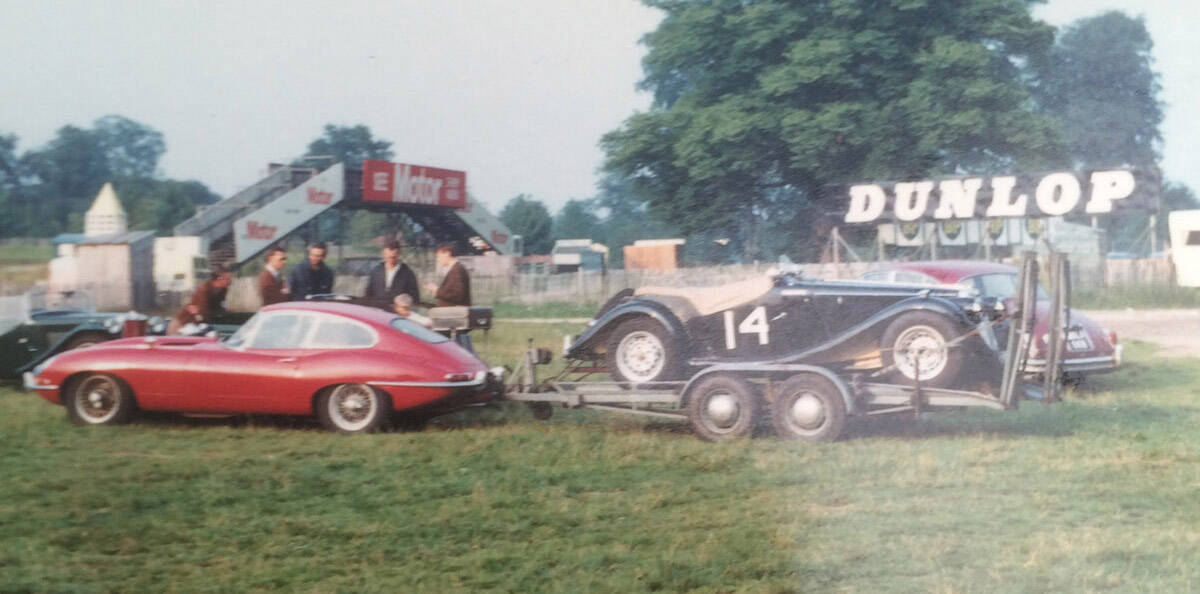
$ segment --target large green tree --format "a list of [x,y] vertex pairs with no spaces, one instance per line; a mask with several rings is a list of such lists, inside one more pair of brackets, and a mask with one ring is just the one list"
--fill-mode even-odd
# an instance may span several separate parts
[[586,238],[595,241],[602,239],[601,235],[600,218],[597,213],[596,202],[590,199],[573,199],[567,201],[555,216],[552,225],[554,239],[581,239]]
[[499,213],[499,217],[512,232],[523,236],[524,251],[529,254],[548,254],[553,246],[553,238],[552,234],[553,220],[545,204],[526,194],[521,194],[509,200]]
[[311,159],[325,157],[330,157],[331,162],[343,162],[349,167],[359,167],[365,159],[384,160],[392,160],[391,141],[374,138],[370,129],[366,125],[342,126],[326,124],[321,136],[309,143],[305,156]]
[[1030,2],[1022,0],[829,0],[815,3],[806,0],[642,0],[666,13],[659,27],[642,40],[648,48],[641,86],[654,94],[651,110],[636,114],[602,140],[608,170],[629,177],[654,212],[687,232],[725,230],[753,258],[764,254],[765,227],[773,240],[783,233],[796,245],[811,235],[811,224],[821,212],[843,208],[839,201],[821,202],[820,189],[828,183],[867,179],[893,179],[942,173],[1006,171],[1019,167],[1041,167],[1061,159],[1061,147],[1049,117],[1033,109],[1025,65],[1040,61],[1053,43],[1053,29],[1030,16]]
[[1041,83],[1037,88],[1036,96],[1044,111],[1054,118],[1068,147],[1074,165],[1081,168],[1124,166],[1154,167],[1159,160],[1160,128],[1163,116],[1158,73],[1153,70],[1152,41],[1143,20],[1114,11],[1077,21],[1062,30],[1041,71]]

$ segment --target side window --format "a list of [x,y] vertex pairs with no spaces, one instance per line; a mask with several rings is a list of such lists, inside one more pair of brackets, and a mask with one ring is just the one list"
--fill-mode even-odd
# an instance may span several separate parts
[[360,348],[369,347],[374,341],[374,337],[368,329],[358,324],[348,321],[329,316],[321,316],[313,334],[305,346],[309,348]]
[[247,347],[258,349],[288,349],[299,348],[314,323],[313,316],[290,313],[275,313],[263,316],[253,337]]
[[909,271],[897,271],[895,280],[898,282],[916,284],[936,284],[931,278],[921,273]]

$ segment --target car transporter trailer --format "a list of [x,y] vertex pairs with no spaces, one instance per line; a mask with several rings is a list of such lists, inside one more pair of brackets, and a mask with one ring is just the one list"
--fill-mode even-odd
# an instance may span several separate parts
[[[1039,267],[1035,252],[1024,253],[1016,297],[1007,315],[1009,324],[1006,348],[996,354],[1003,359],[999,390],[973,391],[922,387],[918,377],[914,385],[870,382],[891,370],[886,368],[869,373],[840,374],[824,366],[801,364],[733,363],[705,366],[687,380],[637,383],[589,380],[608,371],[600,364],[571,360],[563,371],[546,380],[538,380],[538,367],[551,362],[549,350],[529,348],[513,372],[504,398],[529,404],[539,418],[549,418],[555,403],[568,408],[586,408],[687,421],[700,438],[713,441],[746,437],[768,422],[779,438],[830,442],[841,435],[848,417],[961,409],[965,407],[984,407],[999,410],[1015,410],[1022,398],[1049,402],[1059,400],[1062,381],[1061,363],[1069,314],[1069,264],[1065,254],[1051,253],[1048,264],[1051,285],[1050,330],[1047,339],[1047,365],[1040,377],[1031,377],[1024,371],[1034,333]],[[970,334],[978,332],[993,348],[997,345],[993,321],[985,320],[974,330],[949,342],[945,348],[958,348]],[[920,349],[903,353],[919,372]]]

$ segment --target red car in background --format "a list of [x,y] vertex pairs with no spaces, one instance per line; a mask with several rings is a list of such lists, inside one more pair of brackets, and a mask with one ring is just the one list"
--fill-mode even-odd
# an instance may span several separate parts
[[209,337],[148,337],[117,340],[56,355],[25,375],[25,385],[50,402],[64,406],[71,421],[83,425],[115,424],[127,420],[138,410],[212,414],[258,413],[288,415],[315,415],[328,429],[345,433],[367,432],[389,425],[394,415],[429,416],[491,399],[501,388],[500,370],[490,371],[480,359],[444,336],[401,317],[375,308],[331,302],[289,302],[266,307],[226,340]]
[[[966,286],[978,290],[982,296],[1010,300],[1016,296],[1019,271],[1016,267],[989,262],[957,260],[896,263],[868,271],[861,276],[861,280],[917,284],[950,284]],[[1070,310],[1070,327],[1067,333],[1063,369],[1067,376],[1081,377],[1088,374],[1110,372],[1121,365],[1121,347],[1115,334],[1076,310]],[[1035,332],[1027,368],[1030,373],[1044,372],[1048,331],[1050,295],[1039,285]]]

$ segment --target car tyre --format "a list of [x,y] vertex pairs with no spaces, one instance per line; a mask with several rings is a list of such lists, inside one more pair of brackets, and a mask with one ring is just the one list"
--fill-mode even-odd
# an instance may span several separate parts
[[622,322],[608,337],[605,358],[606,366],[615,381],[637,384],[664,381],[672,381],[680,379],[683,358],[679,348],[662,324],[648,317],[640,316]]
[[961,333],[955,323],[943,315],[927,312],[910,312],[896,318],[886,329],[881,340],[881,356],[884,367],[892,369],[889,374],[894,381],[910,385],[916,385],[918,369],[920,373],[920,384],[925,387],[936,388],[947,388],[955,381],[964,359],[963,348],[946,346]]
[[689,391],[690,395],[687,406],[687,418],[694,433],[703,440],[712,442],[745,438],[753,433],[759,421],[761,409],[761,399],[753,387],[744,379],[731,375],[717,374],[702,379]]
[[838,389],[828,380],[813,374],[800,374],[791,377],[774,388],[770,409],[771,423],[777,438],[818,442],[835,440],[841,435],[846,423],[847,413],[845,403]]
[[366,384],[349,383],[338,385],[323,392],[317,400],[316,411],[319,420],[323,426],[331,431],[346,434],[369,433],[385,428],[392,413],[391,403],[385,394]]
[[71,423],[81,426],[114,425],[126,422],[132,417],[136,410],[136,403],[130,390],[125,383],[111,374],[93,373],[73,381],[64,392],[66,413]]

